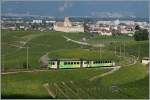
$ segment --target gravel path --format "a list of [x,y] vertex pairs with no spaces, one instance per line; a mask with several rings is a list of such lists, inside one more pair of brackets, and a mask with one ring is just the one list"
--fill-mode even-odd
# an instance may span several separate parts
[[[115,66],[117,67],[113,67],[113,69],[111,71],[101,74],[95,76],[89,79],[89,81],[92,81],[105,76],[111,74],[116,71],[120,69],[120,66]],[[109,68],[108,66],[107,68]]]
[[95,45],[84,42],[77,41],[70,38],[66,36],[62,36],[68,41],[70,41],[78,44],[91,46],[96,47],[104,47],[104,44]]

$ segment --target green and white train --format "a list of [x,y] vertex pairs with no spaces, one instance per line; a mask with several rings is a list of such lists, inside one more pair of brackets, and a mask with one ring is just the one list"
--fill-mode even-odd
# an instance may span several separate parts
[[48,64],[48,68],[55,69],[61,68],[59,69],[68,68],[86,68],[90,67],[88,68],[93,67],[110,67],[115,66],[115,62],[111,60],[101,60],[103,59],[95,60],[90,60],[76,59],[58,59],[60,60],[56,59],[58,60],[54,59],[50,59],[52,60],[49,60]]

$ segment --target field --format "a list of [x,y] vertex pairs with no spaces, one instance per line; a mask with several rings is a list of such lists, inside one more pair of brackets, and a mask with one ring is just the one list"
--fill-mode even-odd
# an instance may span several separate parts
[[[148,75],[147,71],[148,67],[138,64],[130,66],[124,67],[114,73],[110,75],[105,76],[99,79],[93,81],[89,81],[88,79],[96,75],[98,75],[107,72],[112,69],[103,69],[97,68],[91,69],[85,68],[87,69],[80,69],[58,70],[42,72],[22,73],[14,74],[2,75],[2,97],[5,98],[52,98],[44,87],[43,85],[47,83],[49,84],[48,88],[56,95],[56,98],[99,98],[103,99],[112,98],[128,98],[132,99],[139,98],[148,98]],[[145,92],[141,92],[142,89]]]
[[[148,41],[141,42],[137,42],[133,41],[133,39],[121,36],[119,37],[101,37],[104,40],[108,42],[105,47],[101,48],[101,51],[100,48],[99,48],[88,46],[78,44],[68,41],[64,38],[63,37],[64,35],[72,39],[79,40],[80,40],[84,37],[89,38],[87,42],[92,41],[98,41],[97,38],[101,38],[100,37],[93,37],[93,38],[87,33],[71,33],[53,32],[49,32],[29,31],[14,31],[2,30],[2,67],[4,71],[9,71],[25,69],[26,68],[27,56],[27,48],[25,47],[29,47],[29,68],[32,69],[39,68],[40,64],[39,61],[40,57],[50,52],[60,52],[63,54],[67,53],[64,51],[67,50],[74,50],[70,53],[74,54],[73,53],[75,54],[70,56],[79,57],[85,57],[92,58],[93,56],[96,58],[100,58],[100,56],[107,56],[107,58],[113,58],[111,57],[118,58],[114,56],[111,55],[115,55],[115,51],[114,50],[116,46],[116,54],[120,56],[120,47],[121,43],[119,38],[124,39],[122,40],[127,41],[125,50],[126,56],[133,55],[138,56],[138,48],[140,44],[142,50],[140,53],[141,57],[149,55],[148,54]],[[114,39],[118,40],[118,42],[116,43],[110,44]],[[90,54],[89,54],[92,49],[94,53]],[[91,50],[89,52],[85,50],[80,49],[83,49]],[[79,49],[82,50],[80,54],[78,49]],[[123,50],[124,50],[122,45],[122,54],[123,54]],[[99,40],[100,44],[102,40]],[[57,55],[53,56],[57,58]],[[75,50],[72,49],[77,49]],[[18,59],[13,59],[16,58]],[[114,59],[117,60],[119,59]]]
[[[66,33],[56,32],[45,32],[27,31],[4,31],[6,30],[2,31],[2,59],[3,65],[5,69],[5,71],[15,69],[23,69],[24,67],[24,63],[26,63],[26,48],[20,48],[23,47],[29,47],[29,64],[30,68],[39,68],[40,64],[39,61],[40,57],[49,52],[53,50],[58,50],[63,48],[64,49],[78,48],[82,47],[80,45],[66,41],[62,36],[62,35]],[[18,58],[19,59],[14,59],[14,58]]]
[[[15,71],[26,70],[27,51],[26,47],[29,47],[29,69],[33,72],[26,72],[11,74],[2,75],[2,98],[88,98],[95,99],[93,98],[106,99],[110,98],[115,99],[119,98],[124,99],[128,98],[133,99],[143,99],[148,98],[148,66],[142,65],[139,60],[136,64],[132,64],[131,60],[135,60],[133,56],[141,58],[148,56],[149,52],[149,42],[147,41],[138,42],[129,37],[123,36],[114,36],[110,37],[102,36],[91,36],[91,34],[85,33],[73,33],[51,32],[27,31],[14,31],[2,30],[2,67],[1,67],[3,72]],[[49,58],[75,58],[98,59],[96,58],[110,59],[114,60],[117,64],[117,65],[121,65],[121,68],[111,74],[104,76],[92,81],[89,81],[90,78],[97,76],[102,75],[113,70],[112,68],[93,68],[73,69],[51,70],[39,71],[35,71],[35,69],[41,69],[39,61],[40,57],[48,53]],[[78,44],[67,40],[62,36],[66,36],[71,39],[78,41],[83,41],[92,44],[89,46]],[[91,46],[95,43],[100,44],[104,44],[104,47],[97,47]],[[54,96],[50,95],[48,91],[51,91]]]
[[37,72],[36,71],[32,73],[21,73],[9,75],[2,75],[2,95],[7,97],[12,96],[17,97],[17,95],[19,96],[24,95],[25,97],[32,96],[37,98],[40,97],[46,98],[44,97],[49,97],[49,96],[46,90],[44,89],[43,84],[47,83],[58,83],[62,81],[65,82],[71,80],[73,81],[78,80],[82,80],[87,79],[95,75],[96,75],[109,71],[109,69],[103,69],[95,68],[93,69],[77,69],[79,70],[74,69],[52,70],[51,71]]

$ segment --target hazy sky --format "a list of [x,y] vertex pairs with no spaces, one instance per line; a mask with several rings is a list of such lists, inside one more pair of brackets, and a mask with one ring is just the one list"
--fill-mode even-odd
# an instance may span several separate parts
[[109,16],[119,16],[117,17],[127,16],[147,18],[148,16],[148,1],[10,1],[6,1],[4,0],[2,3],[2,14],[15,14],[33,15],[38,15],[57,16],[98,16],[102,17]]

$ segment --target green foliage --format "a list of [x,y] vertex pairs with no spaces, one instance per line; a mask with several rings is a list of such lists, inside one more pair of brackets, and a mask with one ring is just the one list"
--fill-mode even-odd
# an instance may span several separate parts
[[149,38],[149,33],[147,29],[143,29],[145,30],[140,30],[135,32],[134,37],[135,40],[138,41],[148,40],[149,39],[148,36]]

